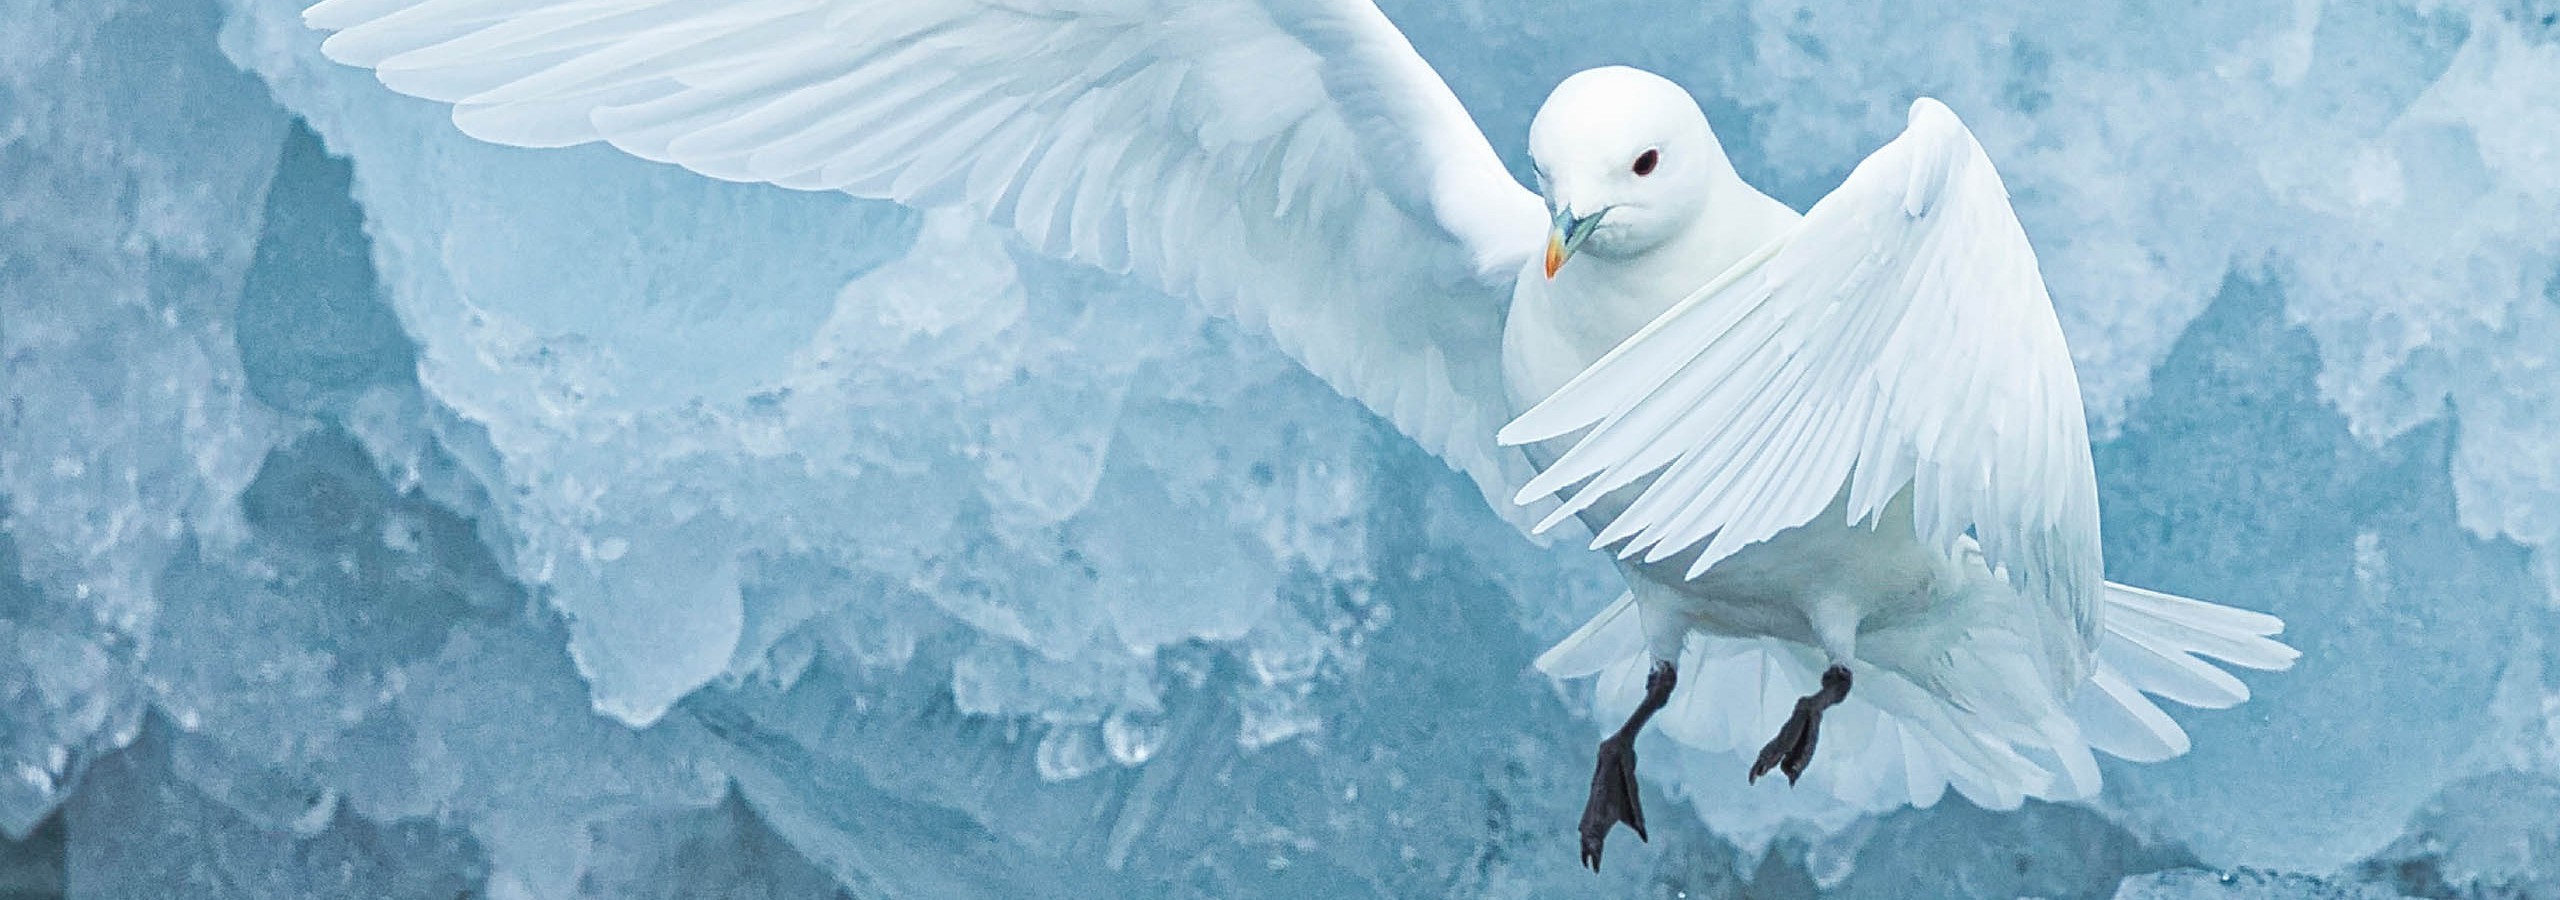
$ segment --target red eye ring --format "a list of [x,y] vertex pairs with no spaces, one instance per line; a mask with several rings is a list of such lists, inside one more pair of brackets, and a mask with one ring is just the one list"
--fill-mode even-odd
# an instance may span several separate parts
[[1659,162],[1659,150],[1650,148],[1641,153],[1634,161],[1632,167],[1633,173],[1639,177],[1648,176],[1654,172]]

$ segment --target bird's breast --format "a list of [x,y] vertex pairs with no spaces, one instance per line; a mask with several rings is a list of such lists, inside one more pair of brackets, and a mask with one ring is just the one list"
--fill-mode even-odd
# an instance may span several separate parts
[[1677,302],[1686,293],[1676,287],[1630,284],[1612,277],[1615,260],[1576,258],[1552,280],[1534,262],[1516,283],[1503,331],[1503,372],[1512,412],[1516,416],[1546,398]]

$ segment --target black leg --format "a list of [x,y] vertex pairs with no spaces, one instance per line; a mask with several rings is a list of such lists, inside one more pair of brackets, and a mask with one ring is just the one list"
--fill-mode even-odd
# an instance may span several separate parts
[[1749,781],[1754,782],[1774,768],[1783,772],[1792,786],[1797,781],[1809,763],[1816,745],[1822,712],[1845,699],[1851,687],[1851,675],[1845,667],[1833,664],[1822,674],[1820,690],[1798,700],[1790,718],[1778,734],[1763,748],[1749,773]]
[[1643,840],[1649,841],[1638,796],[1634,739],[1651,716],[1665,705],[1678,680],[1675,664],[1658,660],[1649,674],[1644,699],[1618,731],[1601,742],[1589,799],[1580,826],[1582,863],[1598,872],[1605,837],[1616,824],[1624,822]]

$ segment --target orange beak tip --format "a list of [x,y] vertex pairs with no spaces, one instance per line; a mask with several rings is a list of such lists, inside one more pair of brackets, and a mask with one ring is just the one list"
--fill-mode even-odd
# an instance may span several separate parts
[[1548,245],[1544,260],[1544,272],[1547,279],[1552,280],[1564,262],[1564,255],[1560,242],[1551,241]]

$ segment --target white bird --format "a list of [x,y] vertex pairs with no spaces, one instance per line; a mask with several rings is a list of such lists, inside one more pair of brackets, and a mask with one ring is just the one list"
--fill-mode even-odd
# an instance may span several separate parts
[[451,104],[464,132],[497,143],[540,148],[597,142],[714,177],[973,210],[1038,249],[1198,298],[1269,334],[1303,364],[1501,498],[1539,504],[1543,528],[1578,517],[1619,555],[1630,592],[1538,660],[1554,676],[1647,670],[1645,696],[1624,728],[1603,742],[1582,829],[1583,859],[1596,869],[1606,832],[1621,820],[1644,836],[1632,737],[1658,709],[1677,740],[1758,754],[1750,773],[1804,774],[1827,711],[1833,794],[1930,804],[1950,785],[1985,807],[2092,794],[2099,784],[2091,748],[2140,762],[2184,753],[2188,738],[2145,694],[2205,708],[2239,703],[2248,689],[2199,654],[2262,670],[2291,664],[2274,617],[2103,582],[2093,473],[2076,379],[2032,253],[1988,159],[1954,114],[1931,99],[1914,103],[1908,127],[1802,217],[1739,179],[1694,100],[1670,81],[1625,67],[1590,70],[1563,81],[1538,112],[1528,140],[1544,199],[1514,181],[1466,111],[1393,25],[1367,0],[326,0],[305,12],[333,60],[374,69],[390,89]]

